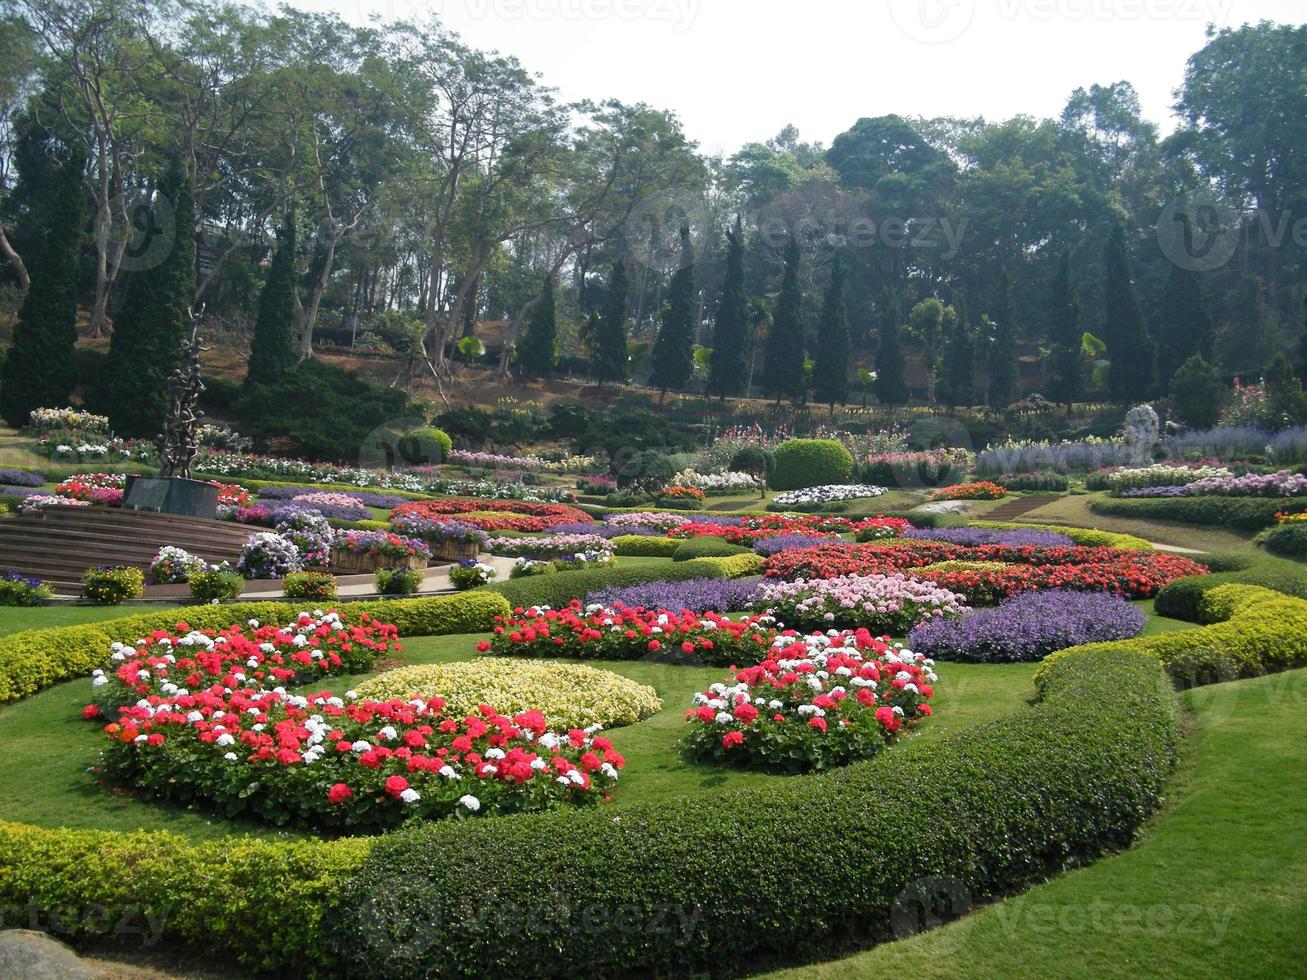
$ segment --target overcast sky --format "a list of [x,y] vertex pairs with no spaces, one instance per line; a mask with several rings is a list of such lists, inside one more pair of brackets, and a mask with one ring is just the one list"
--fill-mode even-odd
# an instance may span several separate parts
[[1055,116],[1076,87],[1127,79],[1139,90],[1145,115],[1169,131],[1174,90],[1181,82],[1186,58],[1203,45],[1206,25],[1231,26],[1263,19],[1299,22],[1307,17],[1301,0],[777,0],[291,0],[296,6],[334,10],[355,23],[375,14],[387,19],[439,17],[473,45],[513,55],[567,100],[612,97],[674,110],[704,151],[731,153],[743,143],[764,140],[792,121],[805,139],[828,143],[860,117],[886,114],[1009,117],[1016,114]]

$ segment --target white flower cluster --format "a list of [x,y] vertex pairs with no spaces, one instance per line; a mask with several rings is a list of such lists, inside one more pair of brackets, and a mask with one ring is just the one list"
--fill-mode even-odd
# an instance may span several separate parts
[[758,480],[750,474],[742,472],[699,473],[690,468],[686,468],[668,481],[668,485],[692,487],[701,490],[710,495],[728,495],[736,493],[755,492],[761,488]]
[[888,491],[882,486],[857,484],[855,485],[826,485],[779,493],[773,499],[773,503],[783,506],[791,506],[809,504],[816,504],[847,500],[878,497]]

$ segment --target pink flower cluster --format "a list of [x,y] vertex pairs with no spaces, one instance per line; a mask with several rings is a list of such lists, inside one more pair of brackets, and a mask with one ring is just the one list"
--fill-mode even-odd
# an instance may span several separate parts
[[959,616],[966,610],[965,597],[933,583],[898,574],[851,575],[808,581],[801,579],[791,582],[764,580],[760,583],[759,606],[764,606],[786,626],[796,629],[864,626],[874,632],[903,636],[919,623],[944,616]]

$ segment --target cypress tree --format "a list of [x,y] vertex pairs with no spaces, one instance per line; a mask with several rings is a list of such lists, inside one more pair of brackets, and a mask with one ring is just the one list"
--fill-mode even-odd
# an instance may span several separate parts
[[1002,267],[998,281],[993,343],[988,355],[988,370],[989,378],[988,403],[993,409],[1003,410],[1019,398],[1018,372],[1016,358],[1016,335],[1013,309],[1010,296],[1010,282],[1006,268]]
[[877,377],[876,388],[877,397],[881,404],[890,405],[905,404],[908,400],[908,388],[905,375],[905,363],[902,347],[900,317],[897,301],[892,292],[886,291],[881,306],[881,327],[876,362]]
[[974,354],[970,327],[966,321],[965,310],[959,310],[953,320],[943,351],[939,389],[939,396],[948,406],[968,405],[972,401],[974,382]]
[[1169,390],[1171,380],[1177,371],[1192,355],[1197,354],[1207,363],[1212,359],[1214,327],[1206,306],[1202,280],[1195,272],[1173,265],[1164,291],[1156,339],[1155,362],[1155,390],[1162,394]]
[[797,239],[791,236],[786,246],[782,284],[766,345],[761,388],[779,401],[785,395],[797,400],[804,392],[803,368],[805,351],[801,293],[799,279],[801,255]]
[[624,261],[619,258],[612,266],[598,322],[592,354],[592,368],[594,376],[601,384],[606,381],[626,382],[628,361],[626,326],[629,284]]
[[1152,359],[1145,322],[1131,277],[1128,251],[1124,231],[1119,222],[1112,227],[1106,251],[1105,306],[1104,337],[1110,362],[1109,395],[1114,402],[1125,402],[1143,397],[1148,389],[1152,374]]
[[748,371],[747,355],[749,306],[745,289],[744,250],[744,237],[741,219],[737,217],[734,229],[727,232],[727,246],[726,265],[721,298],[714,327],[713,345],[708,392],[723,398],[742,394],[746,386]]
[[662,322],[654,348],[651,381],[664,394],[669,389],[684,389],[689,382],[693,369],[693,347],[696,304],[693,268],[694,257],[688,227],[681,227],[681,255],[680,266],[672,276],[667,303],[662,314]]
[[552,370],[555,356],[556,324],[556,313],[555,290],[553,276],[545,278],[542,297],[531,313],[523,340],[517,347],[518,363],[527,374],[540,377],[548,377]]
[[245,383],[249,385],[275,383],[285,376],[295,365],[297,361],[293,344],[294,328],[294,294],[295,286],[294,257],[296,238],[293,214],[288,214],[261,293]]
[[35,408],[64,406],[76,383],[74,352],[77,314],[76,281],[84,215],[82,177],[84,157],[75,151],[65,158],[58,173],[39,256],[31,269],[31,281],[15,325],[12,342],[0,376],[0,414],[13,427],[24,425]]
[[96,402],[119,435],[133,438],[159,434],[170,403],[168,381],[179,362],[180,345],[187,333],[188,317],[195,290],[195,218],[190,181],[180,160],[174,155],[159,182],[156,204],[152,209],[153,225],[160,228],[165,204],[173,211],[172,243],[167,255],[155,266],[133,274],[128,284],[121,314],[116,320]]
[[1075,300],[1070,277],[1071,252],[1068,248],[1063,251],[1052,285],[1050,304],[1050,337],[1052,344],[1052,375],[1050,385],[1050,400],[1067,405],[1068,412],[1083,392],[1084,370],[1082,353],[1082,335],[1078,324],[1079,310]]
[[833,415],[834,404],[847,404],[849,393],[849,368],[850,338],[846,300],[847,272],[843,252],[837,252],[832,263],[831,277],[824,299],[822,312],[818,327],[818,348],[816,352],[814,376],[820,401],[826,401]]

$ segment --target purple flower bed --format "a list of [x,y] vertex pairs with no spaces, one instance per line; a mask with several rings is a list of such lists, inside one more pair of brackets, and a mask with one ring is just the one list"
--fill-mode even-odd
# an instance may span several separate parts
[[1143,612],[1124,599],[1113,594],[1060,590],[1026,592],[1006,599],[997,607],[972,612],[960,619],[927,621],[912,630],[906,643],[914,651],[937,659],[977,662],[1037,661],[1056,651],[1082,644],[1129,638],[1138,635],[1144,624]]
[[23,487],[27,488],[43,486],[47,481],[44,474],[37,472],[14,468],[0,468],[0,485],[7,487]]
[[1233,477],[1226,476],[1206,478],[1183,486],[1167,486],[1140,488],[1123,491],[1120,496],[1130,498],[1148,498],[1215,495],[1270,497],[1307,496],[1307,477],[1284,470],[1270,474],[1249,474]]
[[583,534],[610,539],[621,536],[662,536],[664,532],[652,528],[635,525],[631,526],[614,525],[597,522],[593,523],[583,523],[577,522],[557,525],[548,528],[545,533],[550,535],[567,534]]
[[715,579],[693,579],[676,582],[650,582],[622,588],[605,589],[587,594],[585,604],[597,603],[610,607],[618,604],[677,612],[687,609],[696,612],[716,611],[721,613],[745,610],[752,607],[756,599],[759,576],[729,580]]
[[903,533],[903,538],[937,541],[968,547],[996,544],[1014,547],[1034,546],[1041,547],[1066,547],[1075,544],[1070,537],[1058,532],[1025,529],[1009,530],[997,530],[969,527],[912,529]]
[[840,541],[838,537],[827,535],[805,534],[789,534],[760,539],[752,545],[755,553],[764,557],[769,557],[776,554],[780,551],[811,548]]
[[326,518],[345,520],[359,520],[371,518],[371,513],[359,508],[327,503],[315,503],[310,505],[295,502],[291,502],[273,507],[270,513],[270,521],[275,524],[287,519],[292,515],[306,511],[311,511],[317,513]]
[[20,497],[24,497],[36,495],[41,495],[46,492],[42,488],[23,485],[0,485],[0,495],[4,495]]

